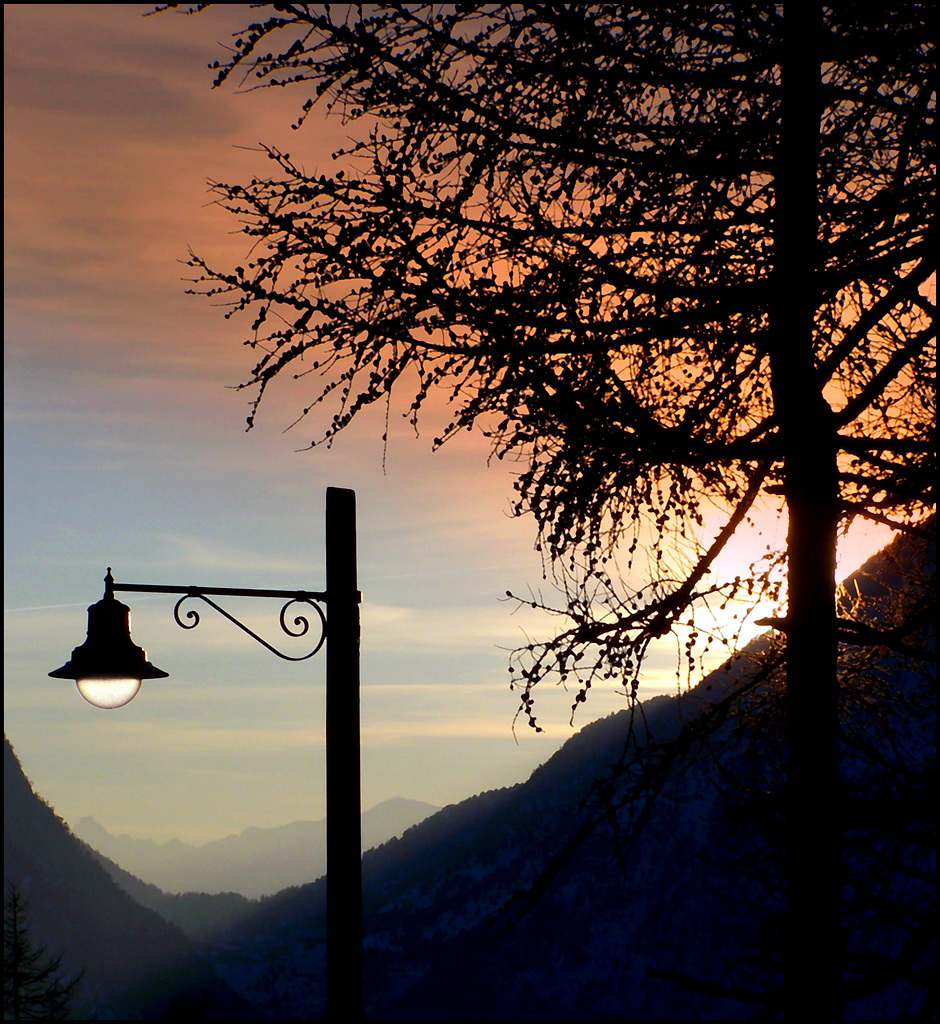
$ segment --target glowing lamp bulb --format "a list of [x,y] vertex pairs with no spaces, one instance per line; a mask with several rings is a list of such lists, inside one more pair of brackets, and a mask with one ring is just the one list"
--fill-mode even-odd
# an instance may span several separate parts
[[102,600],[88,607],[88,629],[85,643],[74,649],[70,661],[48,674],[55,678],[74,679],[83,698],[94,706],[104,709],[120,708],[130,702],[140,690],[143,679],[166,678],[168,674],[147,661],[145,651],[132,642],[130,634],[130,609],[113,597],[114,582],[109,568],[105,580],[105,594]]
[[77,689],[84,699],[94,706],[103,709],[115,709],[123,706],[130,702],[138,693],[142,684],[142,680],[138,678],[81,678],[76,681]]

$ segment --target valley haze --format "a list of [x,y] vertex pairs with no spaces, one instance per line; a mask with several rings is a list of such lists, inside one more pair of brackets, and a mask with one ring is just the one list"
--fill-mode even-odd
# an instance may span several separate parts
[[[197,892],[212,894],[234,892],[253,899],[273,894],[283,889],[307,883],[323,874],[326,869],[326,821],[298,821],[274,828],[249,827],[240,833],[197,846],[173,840],[162,843],[113,835],[91,817],[84,817],[72,826],[73,833],[95,850],[141,880],[158,887],[166,893]],[[382,802],[361,815],[363,852],[398,836],[440,809],[427,803],[398,798]]]

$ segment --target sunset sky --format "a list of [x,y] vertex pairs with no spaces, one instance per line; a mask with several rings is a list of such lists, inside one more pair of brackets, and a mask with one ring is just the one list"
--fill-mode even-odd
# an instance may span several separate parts
[[[184,295],[188,246],[227,267],[243,258],[246,246],[231,218],[211,203],[206,179],[238,180],[266,170],[257,143],[279,144],[324,171],[347,132],[342,123],[311,118],[300,134],[289,131],[306,92],[213,90],[207,67],[246,17],[248,5],[225,5],[197,17],[141,17],[150,5],[6,5],[5,20],[6,231],[5,730],[36,789],[69,823],[89,814],[114,833],[202,842],[253,826],[270,826],[323,815],[323,657],[298,665],[282,663],[207,608],[198,629],[184,633],[172,621],[172,598],[119,595],[132,607],[134,639],[171,678],[148,683],[130,706],[109,713],[89,707],[68,682],[46,678],[85,637],[86,606],[100,598],[107,565],[119,581],[179,585],[320,589],[323,585],[323,511],[327,485],[354,487],[359,499],[360,587],[364,593],[362,666],[363,806],[398,795],[443,804],[522,780],[573,733],[567,718],[573,694],[545,689],[539,714],[543,735],[512,724],[517,701],[508,688],[507,650],[555,628],[553,622],[500,599],[508,591],[546,590],[532,520],[510,517],[513,466],[487,463],[486,441],[468,433],[432,454],[433,423],[418,437],[396,413],[383,469],[382,417],[365,417],[329,450],[302,451],[316,432],[305,424],[286,432],[304,400],[301,390],[272,387],[253,431],[243,430],[251,394],[233,389],[252,368],[241,328],[205,300]],[[646,694],[674,690],[675,642],[654,652],[643,680]],[[226,606],[276,642],[278,603],[233,601]],[[593,692],[577,726],[624,706],[614,688]],[[786,531],[771,522],[734,554],[741,566]],[[843,556],[846,571],[887,538],[877,531],[857,538]]]

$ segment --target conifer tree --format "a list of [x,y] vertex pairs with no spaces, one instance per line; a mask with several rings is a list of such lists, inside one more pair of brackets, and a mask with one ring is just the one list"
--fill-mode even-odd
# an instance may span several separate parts
[[44,945],[35,943],[29,933],[26,901],[22,897],[18,884],[7,881],[4,908],[4,1018],[16,1020],[35,1019],[67,1019],[81,975],[68,980],[63,974],[62,957],[50,954]]

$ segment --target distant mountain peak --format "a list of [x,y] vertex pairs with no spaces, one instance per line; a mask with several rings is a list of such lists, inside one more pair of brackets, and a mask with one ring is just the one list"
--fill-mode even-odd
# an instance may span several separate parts
[[[167,892],[239,893],[251,898],[272,894],[289,887],[315,881],[325,870],[325,820],[299,820],[273,827],[249,826],[240,832],[196,846],[173,839],[162,843],[112,833],[89,815],[75,823],[74,833],[103,856],[138,878]],[[398,836],[439,809],[434,805],[397,796],[381,802],[362,814],[362,844],[365,851]]]

